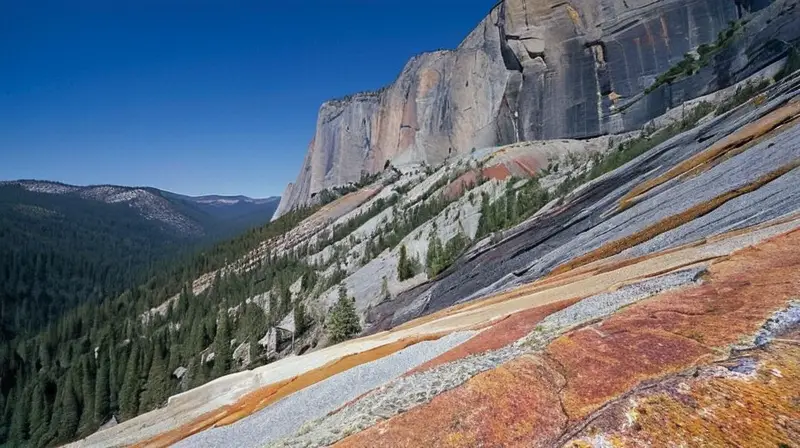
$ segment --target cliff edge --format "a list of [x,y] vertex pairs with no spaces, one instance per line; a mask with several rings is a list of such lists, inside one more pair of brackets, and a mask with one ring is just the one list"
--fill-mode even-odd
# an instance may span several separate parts
[[[754,17],[763,16],[784,23],[792,15],[754,14],[766,8],[784,10],[793,1],[731,0],[586,0],[560,1],[506,0],[499,2],[455,50],[425,53],[410,59],[394,83],[379,91],[361,93],[324,103],[319,110],[316,131],[296,181],[287,186],[275,217],[311,201],[316,192],[358,180],[362,173],[382,170],[386,162],[438,164],[450,155],[468,152],[472,149],[524,141],[567,138],[581,139],[638,129],[649,120],[686,101],[736,83],[787,54],[786,37],[796,36],[798,24],[753,23],[746,39],[725,39]],[[691,55],[699,55],[699,60],[685,77],[664,77]]]

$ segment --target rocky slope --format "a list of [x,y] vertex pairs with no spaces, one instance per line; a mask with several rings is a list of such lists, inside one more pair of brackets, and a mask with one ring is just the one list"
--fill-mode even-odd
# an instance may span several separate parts
[[[76,445],[201,446],[483,446],[607,446],[613,439],[630,446],[698,440],[707,445],[743,444],[762,439],[789,446],[798,438],[791,392],[797,385],[796,335],[800,321],[796,300],[800,287],[794,277],[800,220],[800,145],[800,72],[787,73],[784,58],[739,84],[690,101],[648,123],[645,132],[580,140],[531,141],[455,154],[436,168],[407,164],[388,170],[372,184],[327,205],[292,229],[223,269],[222,274],[250,271],[259,261],[293,253],[316,272],[310,286],[291,290],[292,303],[302,303],[317,322],[291,349],[285,349],[271,364],[226,376],[172,398],[165,407],[94,434]],[[354,300],[367,336],[327,347],[323,326],[341,285]],[[434,239],[446,247],[460,237],[467,242],[438,272],[431,269]],[[409,279],[398,278],[401,247],[422,266]],[[215,273],[207,273],[194,287],[207,287]],[[728,407],[730,395],[750,407]],[[747,417],[748,425],[734,427],[726,423]]]
[[[357,94],[321,105],[315,133],[296,181],[286,188],[276,216],[312,200],[313,195],[323,189],[356,181],[364,170],[375,173],[389,161],[398,166],[410,162],[437,164],[450,155],[468,153],[471,149],[531,140],[589,137],[638,129],[645,123],[688,100],[736,83],[775,61],[785,57],[799,31],[796,1],[664,0],[602,0],[554,1],[506,0],[500,1],[455,50],[426,53],[411,59],[395,81],[383,90]],[[689,55],[698,60],[673,73],[669,83],[661,76]]]

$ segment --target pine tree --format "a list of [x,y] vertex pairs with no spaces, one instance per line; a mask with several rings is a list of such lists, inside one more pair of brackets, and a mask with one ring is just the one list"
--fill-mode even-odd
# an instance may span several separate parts
[[249,303],[244,305],[242,313],[237,326],[237,339],[246,340],[250,341],[254,343],[263,337],[268,327],[268,320],[263,310],[257,305],[253,303]]
[[[146,375],[149,371],[153,360],[154,350],[154,344],[152,340],[143,343],[140,350],[141,358],[141,363],[139,367],[140,376],[140,380],[144,381],[146,379]],[[143,385],[140,381],[140,385],[143,386]]]
[[519,214],[517,204],[517,196],[515,191],[511,187],[513,182],[509,181],[507,185],[506,196],[506,206],[505,221],[506,225],[511,225],[516,224],[519,217]]
[[[126,368],[127,362],[126,354],[124,350],[119,350],[109,349],[109,364],[108,368],[109,372],[109,409],[119,409],[119,396],[124,378],[124,369]],[[113,338],[110,345],[111,348],[115,347]]]
[[270,325],[274,325],[278,323],[280,319],[278,307],[278,299],[277,295],[273,290],[269,294],[269,321]]
[[407,250],[405,245],[401,245],[399,253],[399,258],[397,270],[398,272],[398,279],[401,281],[411,278],[415,275],[415,270],[414,263],[407,254]]
[[88,356],[84,356],[81,367],[81,399],[80,401],[82,410],[81,415],[79,428],[81,433],[89,432],[94,427],[94,395],[95,383]]
[[36,383],[31,400],[31,410],[29,420],[29,437],[35,446],[36,442],[47,429],[47,423],[49,422],[49,418],[46,400],[44,394],[43,386],[40,381]]
[[211,294],[215,295],[216,296],[220,296],[221,294],[221,279],[222,279],[220,270],[218,270],[217,272],[216,270],[214,281],[213,279]]
[[309,269],[302,276],[301,284],[301,288],[305,291],[310,291],[316,284],[318,280],[318,275],[315,269]]
[[433,277],[440,273],[446,266],[446,255],[441,242],[437,235],[432,235],[429,240],[428,251],[426,259],[427,268],[429,277]]
[[381,291],[381,299],[385,301],[390,299],[391,295],[389,291],[388,282],[386,276],[382,276]]
[[339,298],[330,313],[328,329],[330,341],[335,344],[350,339],[361,332],[361,328],[358,315],[355,308],[354,299],[347,296],[346,288],[340,284],[339,293]]
[[140,375],[140,351],[138,345],[134,344],[128,360],[121,390],[119,396],[119,401],[121,416],[125,419],[131,418],[137,415],[139,407]]
[[280,293],[280,297],[279,314],[277,319],[281,319],[285,315],[289,309],[291,305],[291,296],[290,287],[284,283],[279,289]]
[[11,415],[6,411],[7,402],[5,394],[0,389],[0,441],[6,440],[8,436],[8,432],[7,415]]
[[49,440],[53,440],[57,437],[61,423],[61,419],[63,412],[63,405],[64,387],[63,382],[58,384],[55,400],[53,404],[50,420],[49,422],[47,431],[41,442],[45,439]]
[[58,435],[60,440],[65,441],[73,438],[78,428],[80,415],[79,414],[79,404],[74,392],[72,375],[69,375],[63,386],[64,388],[62,398],[63,402],[61,411],[60,426],[59,424]]
[[298,301],[295,301],[294,310],[295,336],[299,336],[303,334],[307,327],[308,323],[304,305]]
[[198,367],[197,358],[193,356],[188,362],[187,369],[180,381],[180,388],[183,392],[194,384],[194,377],[197,371]]
[[194,313],[191,313],[187,320],[186,325],[188,325],[188,340],[183,344],[184,352],[184,356],[190,359],[193,355],[202,351],[204,347],[202,323],[195,317]]
[[15,441],[20,442],[28,438],[28,428],[29,430],[28,418],[29,414],[27,394],[22,389],[17,389],[14,395],[13,410],[10,427],[9,439]]
[[160,344],[154,344],[155,351],[149,372],[148,377],[141,395],[140,412],[144,412],[162,405],[167,399],[169,395],[170,389],[169,375]]
[[217,331],[214,342],[214,355],[213,366],[211,374],[213,378],[217,378],[227,373],[230,367],[230,363],[232,355],[230,347],[231,337],[231,332],[228,314],[225,310],[220,313]]
[[179,367],[181,362],[180,355],[182,351],[182,347],[180,343],[176,342],[177,338],[170,346],[168,351],[169,353],[167,365],[167,371],[170,375]]
[[110,410],[110,369],[107,356],[102,356],[101,359],[95,382],[95,391],[93,417],[94,421],[97,425],[104,423]]
[[492,219],[493,211],[490,201],[489,195],[484,192],[481,195],[482,198],[480,215],[477,233],[477,237],[482,237],[489,234],[493,231]]
[[210,370],[207,362],[198,362],[194,373],[191,378],[192,382],[189,382],[189,387],[192,388],[203,384],[207,382],[210,378]]
[[405,245],[401,245],[399,252],[399,258],[398,262],[397,269],[398,280],[402,281],[408,278],[406,275],[407,271],[406,266],[408,262],[407,257],[407,251]]

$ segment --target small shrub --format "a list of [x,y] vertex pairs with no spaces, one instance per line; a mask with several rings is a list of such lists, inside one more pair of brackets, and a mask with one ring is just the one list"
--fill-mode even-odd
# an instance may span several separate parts
[[798,70],[800,70],[800,53],[796,47],[792,46],[789,52],[786,63],[779,73],[775,77],[775,81],[779,81]]
[[736,93],[730,98],[721,103],[716,109],[716,115],[719,116],[745,103],[757,95],[760,91],[769,86],[769,80],[763,79],[756,82],[749,82],[744,85],[737,88]]
[[730,44],[741,29],[743,24],[741,21],[732,21],[727,29],[719,32],[717,39],[713,44],[702,44],[697,49],[698,58],[696,58],[689,53],[685,54],[683,59],[668,70],[657,77],[653,84],[645,89],[644,93],[648,94],[665,84],[671,84],[680,78],[686,76],[691,76],[709,63],[713,57]]

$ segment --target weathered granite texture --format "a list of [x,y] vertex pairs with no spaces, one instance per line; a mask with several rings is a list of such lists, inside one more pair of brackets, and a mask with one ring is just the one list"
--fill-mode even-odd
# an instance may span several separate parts
[[[398,165],[408,162],[438,163],[451,154],[478,148],[527,140],[588,137],[631,130],[687,100],[730,85],[786,55],[791,41],[800,36],[800,13],[796,7],[798,0],[613,0],[506,0],[499,2],[455,50],[426,53],[411,59],[392,85],[379,91],[358,94],[322,104],[315,134],[296,181],[287,187],[276,216],[312,200],[312,195],[325,188],[358,180],[362,170],[373,172],[382,169],[387,159]],[[734,39],[695,74],[643,93],[658,77],[702,44],[713,44],[730,26],[730,21],[748,21]]]
[[[631,242],[629,248],[620,243],[627,256],[641,256],[780,217],[800,210],[800,191],[796,187],[800,174],[797,164],[800,159],[800,77],[772,86],[764,93],[762,105],[757,108],[746,106],[729,114],[714,118],[663,143],[618,169],[584,185],[565,198],[563,203],[508,231],[499,242],[474,248],[438,278],[402,293],[370,310],[366,317],[368,331],[378,331],[398,325],[410,319],[446,308],[454,304],[489,295],[540,279],[565,263],[648,230],[655,233],[642,242]],[[731,153],[703,166],[703,171],[662,183],[638,197],[636,204],[626,208],[620,208],[620,200],[632,187],[662,174],[682,162],[697,163],[720,147],[733,148]],[[673,228],[665,227],[669,218],[711,203],[727,192],[746,192],[745,187],[782,168],[789,171],[747,193],[736,196],[698,216],[683,219]],[[665,226],[655,231],[653,226]],[[403,311],[413,309],[416,314]]]

